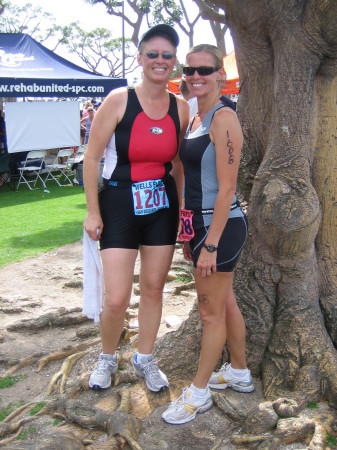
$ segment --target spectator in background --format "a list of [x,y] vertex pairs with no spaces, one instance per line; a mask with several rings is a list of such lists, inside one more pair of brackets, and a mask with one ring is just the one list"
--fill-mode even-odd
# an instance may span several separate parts
[[93,103],[91,101],[87,101],[85,104],[85,105],[83,113],[83,118],[87,117],[89,116],[88,109],[91,108],[94,110],[94,114],[95,116],[95,111],[96,113]]
[[[85,124],[85,129],[86,127],[84,139],[84,144],[87,144],[89,139],[90,131],[93,119],[94,119],[94,109],[92,105],[90,103],[87,109],[88,114],[89,115],[82,118],[80,122],[82,124],[80,125]],[[84,112],[83,115],[84,116]]]
[[[85,139],[86,127],[84,123],[80,123],[80,132],[81,144],[84,144]],[[85,112],[82,110],[80,110],[80,122],[83,118],[83,114]]]

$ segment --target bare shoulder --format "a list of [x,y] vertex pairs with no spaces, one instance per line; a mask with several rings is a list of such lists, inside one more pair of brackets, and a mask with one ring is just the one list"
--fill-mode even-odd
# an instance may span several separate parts
[[128,95],[127,87],[122,87],[124,88],[119,88],[112,91],[109,94],[105,99],[100,107],[97,112],[97,115],[102,117],[105,116],[115,117],[118,123],[124,115],[126,107]]
[[212,140],[217,138],[221,140],[223,137],[228,138],[229,135],[231,138],[236,140],[237,144],[241,146],[243,141],[243,136],[241,126],[235,111],[228,107],[224,107],[216,111],[213,117],[210,129],[210,133]]

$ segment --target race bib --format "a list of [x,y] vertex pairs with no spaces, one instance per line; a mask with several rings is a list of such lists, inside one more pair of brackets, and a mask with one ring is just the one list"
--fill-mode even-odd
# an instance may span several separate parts
[[190,241],[194,236],[194,230],[192,224],[193,211],[184,209],[181,209],[181,227],[180,232],[178,236],[178,241]]
[[168,198],[166,193],[165,184],[161,179],[132,183],[132,190],[134,209],[134,215],[143,215],[150,214],[154,213],[160,209],[167,208],[169,207],[169,203]]

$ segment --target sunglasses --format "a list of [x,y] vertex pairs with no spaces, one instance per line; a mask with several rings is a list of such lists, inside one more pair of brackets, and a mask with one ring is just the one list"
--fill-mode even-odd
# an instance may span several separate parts
[[150,59],[157,59],[161,54],[161,57],[165,60],[171,60],[176,57],[175,56],[173,53],[166,51],[160,54],[158,51],[150,51],[144,54]]
[[187,66],[183,67],[183,74],[187,76],[193,76],[196,70],[200,76],[207,76],[212,74],[215,72],[220,70],[220,68],[207,66],[194,67]]
[[93,109],[88,109],[88,112],[93,112]]

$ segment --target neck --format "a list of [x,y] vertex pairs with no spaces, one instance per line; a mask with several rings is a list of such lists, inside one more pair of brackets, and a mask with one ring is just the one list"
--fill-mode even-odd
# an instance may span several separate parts
[[148,101],[161,99],[167,96],[166,82],[164,83],[153,83],[149,81],[145,79],[135,86],[136,92],[142,96],[143,96],[143,92]]
[[210,110],[218,103],[219,103],[219,95],[218,91],[215,95],[204,97],[198,97],[197,101],[198,103],[198,113],[197,113],[200,118],[203,119]]

